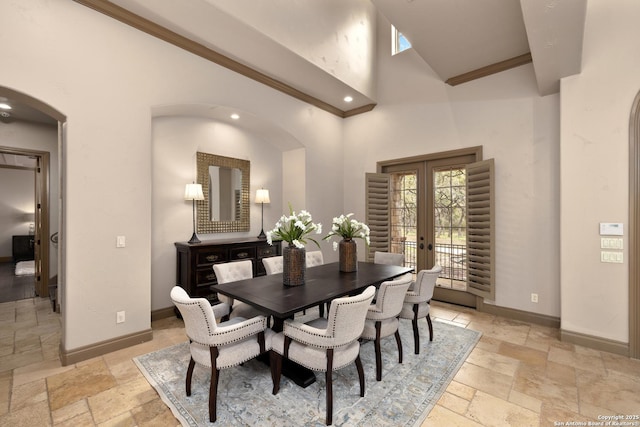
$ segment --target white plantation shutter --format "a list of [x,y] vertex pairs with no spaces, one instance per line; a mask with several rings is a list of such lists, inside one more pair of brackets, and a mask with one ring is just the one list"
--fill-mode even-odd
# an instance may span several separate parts
[[486,160],[466,165],[467,179],[467,283],[469,292],[490,300],[495,300],[495,267],[494,263],[495,255],[494,212],[494,159]]
[[379,173],[366,173],[366,199],[365,203],[366,207],[365,220],[370,229],[370,244],[367,251],[367,261],[372,263],[375,251],[390,252],[390,204],[389,200],[390,188],[390,175]]

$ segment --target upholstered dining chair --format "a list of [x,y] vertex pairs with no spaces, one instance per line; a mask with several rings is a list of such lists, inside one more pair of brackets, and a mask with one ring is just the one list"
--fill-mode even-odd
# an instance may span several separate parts
[[432,269],[419,271],[415,282],[410,287],[405,296],[403,307],[399,315],[400,318],[408,319],[412,320],[415,350],[415,354],[419,354],[420,345],[419,340],[418,319],[422,318],[426,318],[429,329],[430,341],[433,341],[433,328],[430,316],[430,301],[433,295],[437,278],[442,270],[442,266],[436,265]]
[[314,251],[306,252],[306,267],[313,267],[315,266],[324,264],[323,256],[322,252],[318,250],[319,251]]
[[403,266],[404,262],[405,259],[404,254],[376,251],[374,254],[374,264],[381,264]]
[[359,353],[360,347],[359,339],[363,331],[366,313],[375,293],[375,286],[369,286],[360,294],[354,296],[337,298],[332,301],[327,318],[320,318],[306,323],[302,323],[291,320],[285,320],[283,331],[273,336],[271,358],[272,375],[274,384],[273,395],[277,394],[279,390],[283,357],[315,371],[325,372],[326,384],[326,425],[332,424],[333,404],[333,393],[332,372],[355,362],[359,378],[360,388],[360,396],[364,397],[365,385],[364,373]]
[[[212,265],[217,279],[217,283],[220,284],[253,278],[253,265],[251,260],[238,261],[216,264]],[[228,304],[231,309],[230,317],[241,317],[248,318],[265,314],[254,307],[241,301],[236,301],[232,298],[224,295],[218,294],[219,300]]]
[[412,274],[408,273],[392,281],[386,281],[381,284],[377,292],[375,303],[370,306],[367,313],[363,332],[361,338],[374,341],[376,361],[376,380],[381,382],[382,373],[381,339],[389,336],[394,335],[397,344],[400,364],[403,357],[401,340],[399,332],[399,323],[398,316],[403,307],[404,298],[407,291],[412,282]]
[[220,370],[234,367],[246,362],[271,349],[271,340],[274,332],[267,328],[265,316],[259,316],[249,319],[236,317],[226,322],[216,323],[216,316],[220,317],[221,312],[216,313],[214,309],[224,310],[226,303],[212,307],[206,298],[190,298],[183,288],[176,286],[171,290],[171,299],[180,312],[184,321],[186,333],[189,339],[189,346],[191,355],[187,371],[185,386],[187,396],[191,396],[191,381],[194,369],[196,363],[211,369],[211,377],[209,395],[209,422],[215,422],[217,415],[217,393]]
[[[322,251],[318,250],[314,251],[306,252],[306,266],[307,268],[325,264],[324,263]],[[324,318],[325,308],[324,304],[319,304],[318,309],[319,307],[319,316]],[[329,303],[327,303],[327,310],[328,312]],[[303,313],[306,313],[306,309]]]
[[269,275],[280,273],[283,271],[283,256],[273,256],[275,257],[262,258],[262,262],[265,268],[266,274]]

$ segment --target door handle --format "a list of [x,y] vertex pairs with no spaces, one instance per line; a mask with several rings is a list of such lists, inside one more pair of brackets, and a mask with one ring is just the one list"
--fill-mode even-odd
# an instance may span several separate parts
[[422,243],[419,244],[419,249],[424,249],[424,244]]
[[431,244],[432,243],[428,244],[428,249],[430,252],[433,248],[433,245]]

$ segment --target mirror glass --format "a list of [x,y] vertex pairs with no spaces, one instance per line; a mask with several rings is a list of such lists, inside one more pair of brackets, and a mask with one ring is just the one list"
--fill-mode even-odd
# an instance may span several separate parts
[[249,182],[250,161],[198,152],[197,157],[198,181],[202,186],[205,199],[198,202],[197,223],[197,232],[202,233],[234,232],[243,231],[249,231]]
[[242,171],[238,168],[233,168],[217,166],[209,166],[209,194],[210,200],[215,200],[219,203],[210,203],[210,221],[238,221],[241,217],[241,209]]

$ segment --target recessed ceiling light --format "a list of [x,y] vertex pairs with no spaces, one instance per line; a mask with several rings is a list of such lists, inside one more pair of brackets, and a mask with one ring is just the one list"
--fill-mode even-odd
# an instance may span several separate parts
[[353,101],[353,97],[349,96],[345,96],[344,99],[345,102],[349,102],[348,103]]
[[241,117],[236,113],[232,113],[230,117],[234,120],[237,120]]
[[8,104],[4,103],[0,103],[0,109],[2,109],[9,110],[13,108]]

